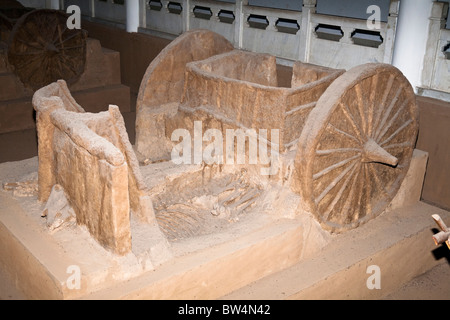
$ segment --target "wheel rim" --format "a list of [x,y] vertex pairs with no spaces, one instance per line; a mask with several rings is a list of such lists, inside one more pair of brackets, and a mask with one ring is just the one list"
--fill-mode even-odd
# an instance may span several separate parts
[[413,90],[407,80],[398,69],[386,64],[367,64],[353,68],[337,79],[325,92],[309,115],[299,140],[298,154],[295,161],[297,176],[301,186],[300,192],[306,209],[314,214],[323,227],[334,232],[339,232],[353,228],[379,215],[391,201],[397,192],[408,170],[418,131],[418,111]]
[[21,17],[14,26],[10,39],[8,49],[8,61],[15,67],[15,72],[24,84],[34,89],[37,89],[60,79],[64,79],[67,83],[72,83],[77,80],[84,70],[86,51],[86,33],[82,30],[68,29],[66,23],[68,17],[64,13],[52,10],[35,10]]

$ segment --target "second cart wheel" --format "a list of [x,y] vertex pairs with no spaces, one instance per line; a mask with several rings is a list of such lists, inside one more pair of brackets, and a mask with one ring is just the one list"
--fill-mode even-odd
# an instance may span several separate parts
[[24,84],[34,89],[37,89],[63,78],[66,82],[71,83],[77,80],[84,70],[86,55],[86,32],[82,30],[72,29],[68,29],[66,24],[68,16],[61,11],[43,9],[29,12],[20,18],[15,24],[10,37],[8,45],[8,59],[10,64],[14,66],[16,74]]
[[408,170],[418,131],[418,110],[413,89],[408,81],[398,69],[388,64],[366,64],[354,68],[343,74],[331,84],[318,101],[316,106],[310,113],[299,139],[297,155],[295,160],[296,178],[300,185],[300,192],[306,209],[314,214],[324,228],[334,232],[339,232],[351,229],[379,215],[387,206],[396,194]]

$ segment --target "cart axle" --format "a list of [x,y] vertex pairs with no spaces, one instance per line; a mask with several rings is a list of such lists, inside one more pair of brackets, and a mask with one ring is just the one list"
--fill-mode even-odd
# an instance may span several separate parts
[[392,166],[396,166],[398,163],[398,159],[390,154],[373,140],[374,139],[369,138],[367,142],[366,142],[364,146],[363,153],[362,162],[378,162]]

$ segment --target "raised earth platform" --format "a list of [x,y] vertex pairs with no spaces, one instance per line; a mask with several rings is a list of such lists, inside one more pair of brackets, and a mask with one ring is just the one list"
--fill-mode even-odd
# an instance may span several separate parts
[[[222,299],[362,299],[380,299],[399,289],[405,283],[429,270],[439,264],[447,264],[448,249],[443,247],[436,247],[431,238],[436,229],[434,222],[430,218],[432,214],[438,214],[447,221],[450,219],[450,212],[429,205],[422,202],[418,202],[413,205],[394,210],[369,223],[347,233],[321,251],[319,255],[312,257],[293,266],[222,297]],[[375,277],[379,275],[379,288],[375,287]],[[449,299],[450,297],[442,296],[438,299]],[[424,299],[418,295],[413,299]]]
[[[298,299],[319,299],[338,298],[349,299],[378,298],[386,295],[411,279],[441,262],[432,238],[436,227],[430,215],[439,214],[445,222],[450,220],[450,212],[422,203],[419,199],[428,154],[416,150],[407,176],[397,196],[387,210],[377,218],[353,230],[340,234],[330,234],[326,245],[313,252],[307,242],[314,242],[317,225],[308,216],[300,215],[294,219],[268,215],[252,215],[216,232],[171,242],[173,257],[148,272],[134,254],[119,257],[105,250],[93,240],[85,229],[75,226],[50,233],[40,215],[44,205],[36,201],[36,184],[37,158],[0,164],[0,181],[3,185],[14,180],[23,186],[12,191],[4,190],[0,191],[0,265],[27,298],[52,299]],[[371,275],[369,266],[378,266],[381,289],[369,289],[367,284]],[[159,169],[148,166],[141,169],[144,175],[154,175]],[[131,228],[138,226],[132,222]]]

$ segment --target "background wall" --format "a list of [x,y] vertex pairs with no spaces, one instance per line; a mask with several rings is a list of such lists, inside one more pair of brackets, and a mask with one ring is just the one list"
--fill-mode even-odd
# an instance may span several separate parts
[[450,210],[450,103],[435,99],[418,96],[417,101],[419,106],[420,116],[420,120],[419,135],[417,143],[417,148],[429,152],[429,158],[422,195],[422,199],[440,207]]

